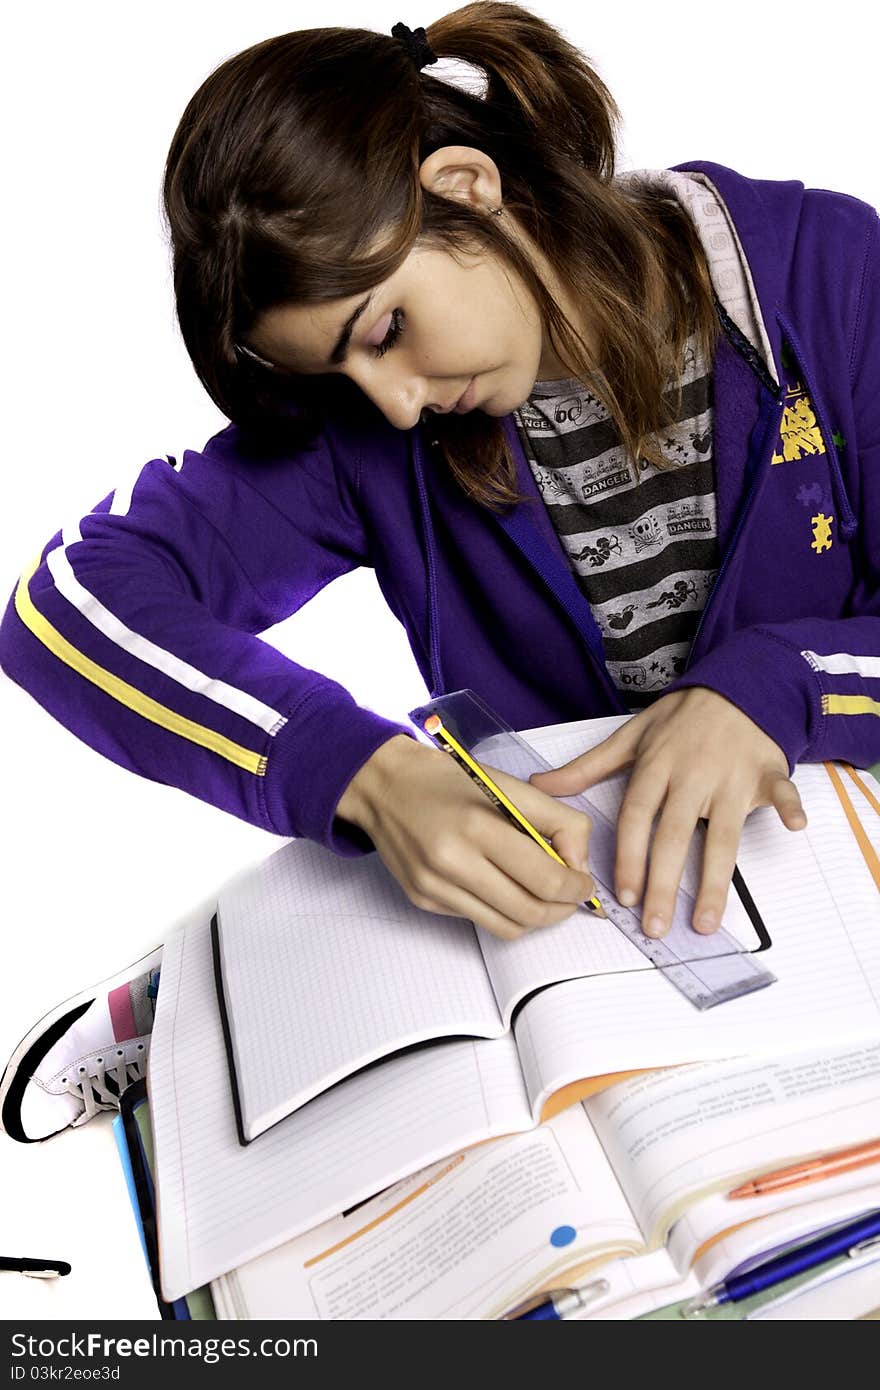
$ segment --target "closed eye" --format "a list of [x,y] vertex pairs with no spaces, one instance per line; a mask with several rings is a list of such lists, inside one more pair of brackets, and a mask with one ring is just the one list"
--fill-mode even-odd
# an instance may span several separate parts
[[383,341],[374,350],[377,357],[382,357],[389,349],[395,345],[402,335],[405,316],[402,310],[395,308],[391,315],[391,323]]

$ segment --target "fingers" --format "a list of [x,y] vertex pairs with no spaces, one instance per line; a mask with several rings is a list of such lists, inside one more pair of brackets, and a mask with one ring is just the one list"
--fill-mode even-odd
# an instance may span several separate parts
[[[557,800],[553,796],[503,772],[487,767],[486,771],[527,820],[552,846],[555,851],[577,875],[566,880],[570,891],[583,891],[583,879],[589,876],[589,839],[592,821],[586,814]],[[553,888],[559,879],[558,866],[553,858],[539,848],[541,859],[530,854],[530,862],[534,866],[529,884],[538,892]],[[512,846],[516,853],[521,854],[523,846],[505,836],[505,844]],[[593,887],[591,879],[588,897]]]
[[701,882],[695,905],[692,925],[701,934],[710,934],[720,927],[726,906],[743,826],[749,807],[742,803],[738,806],[723,803],[712,810],[708,823],[704,847]]
[[[462,916],[504,940],[514,940],[537,928],[554,925],[570,917],[583,899],[582,886],[585,876],[551,860],[547,854],[514,827],[501,823],[497,846],[502,863],[497,866],[475,842],[481,839],[480,832],[465,840],[458,836],[439,839],[413,874],[407,893],[417,907],[444,915]],[[519,877],[541,876],[545,864],[549,866],[552,881],[545,896],[538,896],[522,884]],[[468,829],[467,816],[461,828]],[[561,896],[552,896],[557,887]]]
[[[660,937],[669,930],[675,911],[677,896],[693,836],[704,811],[698,784],[668,785],[665,778],[647,768],[634,772],[619,812],[615,874],[616,892],[619,902],[630,907],[642,898],[642,928],[647,936]],[[697,931],[706,935],[720,928],[735,865],[740,836],[749,807],[746,797],[730,786],[708,807],[708,830],[706,836],[700,885],[693,911],[692,924]],[[658,816],[656,830],[651,841],[652,824]]]
[[[667,800],[659,820],[650,852],[650,862],[642,910],[642,930],[650,937],[660,937],[667,931],[672,921],[678,889],[689,847],[698,816],[693,800],[685,793],[672,793]],[[633,850],[627,845],[620,856],[624,864],[624,873],[644,871],[643,825],[640,819],[638,834],[635,839],[636,858],[630,867],[628,856]],[[642,814],[645,803],[639,803],[638,812]]]
[[435,818],[431,834],[420,842],[418,854],[410,852],[411,825],[402,826],[403,836],[384,843],[379,850],[415,905],[427,911],[465,917],[503,939],[513,939],[533,929],[564,921],[595,891],[587,866],[590,818],[515,777],[488,766],[483,769],[507,799],[556,851],[552,855],[530,835],[510,822],[474,783],[450,765],[436,767],[453,796],[443,815]]
[[631,777],[618,813],[615,867],[615,894],[622,905],[629,907],[635,905],[642,897],[652,826],[667,789],[665,778],[659,778],[646,764],[637,766]]
[[699,887],[691,924],[701,933],[711,933],[721,926],[743,825],[752,808],[772,805],[788,830],[800,830],[808,823],[797,788],[786,774],[787,760],[782,749],[736,706],[712,690],[697,688],[661,696],[651,707],[628,721],[603,743],[558,768],[530,777],[530,786],[556,797],[576,794],[629,764],[635,764],[618,814],[615,883],[618,900],[628,908],[641,901],[643,931],[656,937],[667,932],[673,918],[678,891],[696,825],[704,817],[708,822]]
[[431,846],[423,863],[421,891],[425,899],[445,902],[444,911],[464,916],[503,939],[513,939],[534,929],[555,924],[572,915],[594,892],[594,882],[587,869],[590,817],[502,771],[488,766],[484,769],[508,799],[551,845],[564,862],[560,863],[525,832],[515,827],[484,798],[469,798],[449,834]]
[[633,761],[638,743],[643,731],[642,714],[629,720],[606,739],[591,749],[557,768],[533,774],[528,778],[531,785],[553,796],[573,795],[610,776]]
[[776,810],[787,829],[796,830],[805,828],[807,819],[798,791],[794,783],[786,776],[780,775],[773,778],[768,791],[768,801]]
[[[568,904],[570,914],[594,894],[595,885],[591,875],[559,862],[523,833],[514,830],[513,834],[493,834],[491,842],[486,842],[485,853],[511,885],[511,901],[515,899],[520,908],[510,914],[521,921],[541,925],[542,921],[532,921],[542,902],[552,906]],[[506,831],[513,827],[501,827]]]
[[[701,933],[712,933],[720,927],[726,905],[744,823],[751,807],[741,787],[739,793],[731,786],[725,797],[719,799],[710,809],[704,852],[700,887],[694,910],[693,925]],[[791,779],[781,774],[768,774],[759,804],[768,804],[774,807],[786,827],[791,830],[803,829],[808,823],[798,790]]]

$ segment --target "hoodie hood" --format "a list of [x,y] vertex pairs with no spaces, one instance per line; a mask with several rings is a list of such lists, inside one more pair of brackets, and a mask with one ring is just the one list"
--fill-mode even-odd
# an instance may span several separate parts
[[775,379],[782,380],[782,333],[777,317],[778,307],[788,299],[789,268],[793,259],[801,216],[805,185],[799,180],[778,181],[750,179],[733,170],[710,161],[697,160],[671,166],[674,171],[703,173],[716,188],[729,212],[747,260],[753,283],[763,310],[764,328],[772,355]]

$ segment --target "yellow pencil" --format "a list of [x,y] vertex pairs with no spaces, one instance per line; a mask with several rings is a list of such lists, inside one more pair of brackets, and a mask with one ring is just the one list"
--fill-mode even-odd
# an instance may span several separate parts
[[[423,727],[444,751],[448,752],[517,828],[525,832],[546,852],[562,865],[566,863],[552,846],[509,799],[502,790],[445,727],[438,715],[433,714],[424,722]],[[605,918],[606,914],[599,899],[593,896],[583,904],[597,915]]]

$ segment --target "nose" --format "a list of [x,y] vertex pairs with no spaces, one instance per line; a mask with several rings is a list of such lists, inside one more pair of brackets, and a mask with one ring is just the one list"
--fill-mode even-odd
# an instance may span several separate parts
[[380,363],[381,370],[366,370],[356,369],[351,372],[352,378],[364,393],[383,414],[393,427],[400,430],[410,429],[418,423],[423,410],[431,404],[430,388],[425,378],[414,373],[394,371]]

